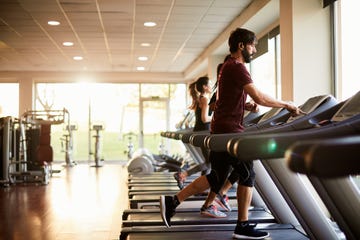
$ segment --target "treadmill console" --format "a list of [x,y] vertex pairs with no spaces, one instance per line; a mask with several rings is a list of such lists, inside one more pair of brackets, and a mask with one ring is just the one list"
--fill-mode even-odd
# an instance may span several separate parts
[[[300,106],[300,109],[306,113],[310,113],[313,111],[327,99],[329,98],[329,95],[322,95],[314,97],[313,97],[307,100],[304,104]],[[303,116],[304,115],[299,115],[295,117],[290,117],[287,122],[288,123],[289,123]]]
[[336,122],[342,121],[347,119],[360,113],[360,91],[359,91],[352,97],[348,99],[345,103],[335,114],[332,118],[331,121]]
[[259,121],[258,124],[263,122],[277,115],[283,108],[274,108],[270,109],[268,112],[267,111],[264,115]]

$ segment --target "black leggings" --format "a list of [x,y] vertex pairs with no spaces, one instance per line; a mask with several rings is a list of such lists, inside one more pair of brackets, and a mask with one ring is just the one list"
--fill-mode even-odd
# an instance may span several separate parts
[[198,172],[201,172],[201,175],[205,175],[209,172],[210,166],[209,155],[209,151],[207,148],[203,147],[202,149],[201,147],[201,152],[203,156],[204,162],[199,164],[194,167],[190,168],[186,170],[187,174],[187,176],[190,176]]
[[234,170],[233,169],[228,177],[228,181],[232,184],[230,185],[234,185],[234,183],[238,181],[239,177],[239,174]]
[[253,187],[255,182],[255,173],[253,167],[253,161],[246,162],[240,161],[236,158],[232,156],[227,152],[216,152],[210,151],[209,159],[211,164],[211,172],[207,175],[207,179],[211,187],[211,191],[218,193],[228,177],[231,170],[233,169],[234,174],[233,172],[230,176],[234,178],[237,174],[238,180],[238,184],[250,187]]

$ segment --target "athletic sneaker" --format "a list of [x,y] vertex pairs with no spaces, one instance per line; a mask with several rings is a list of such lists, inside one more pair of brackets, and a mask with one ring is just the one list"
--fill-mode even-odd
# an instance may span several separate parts
[[217,195],[215,199],[215,202],[225,210],[229,212],[232,210],[230,205],[229,203],[229,199],[227,195],[220,196],[222,195],[218,194]]
[[240,224],[238,223],[232,236],[236,239],[263,239],[270,236],[270,234],[266,232],[260,231],[255,229],[256,225],[257,224],[249,224],[247,221],[246,223]]
[[171,196],[167,196],[161,195],[160,198],[160,213],[163,221],[168,228],[171,226],[171,222],[170,221],[171,217],[175,215],[175,211],[174,198]]
[[205,206],[202,206],[201,211],[200,209],[201,215],[204,215],[215,218],[224,218],[228,216],[224,213],[218,210],[217,211],[217,207],[213,205],[208,206],[210,207],[205,208]]
[[184,187],[184,181],[181,180],[180,174],[182,173],[179,172],[175,172],[177,173],[173,173],[175,174],[173,175],[175,179],[177,182],[179,188],[181,191]]

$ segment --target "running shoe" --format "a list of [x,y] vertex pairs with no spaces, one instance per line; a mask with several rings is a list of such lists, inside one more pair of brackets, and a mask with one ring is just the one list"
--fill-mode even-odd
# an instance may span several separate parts
[[174,198],[171,196],[167,196],[161,195],[160,198],[160,211],[162,219],[165,224],[168,228],[171,226],[171,217],[175,215],[175,211]]
[[222,195],[218,194],[217,195],[215,199],[215,202],[221,207],[225,210],[229,212],[232,210],[230,205],[228,196],[226,195],[220,196]]
[[173,175],[175,179],[177,182],[177,184],[180,190],[182,190],[184,187],[184,181],[181,179],[184,179],[180,176],[181,174],[181,172],[175,172],[177,173],[173,173],[175,174]]
[[232,236],[233,236],[234,239],[263,239],[270,236],[271,235],[267,232],[262,231],[258,230],[255,229],[256,225],[256,223],[254,224],[249,224],[249,222],[245,222],[247,223],[242,223],[240,224],[238,223]]
[[203,215],[215,218],[224,218],[228,216],[224,213],[218,210],[217,211],[217,207],[213,205],[211,205],[207,208],[203,206],[201,209],[201,215]]

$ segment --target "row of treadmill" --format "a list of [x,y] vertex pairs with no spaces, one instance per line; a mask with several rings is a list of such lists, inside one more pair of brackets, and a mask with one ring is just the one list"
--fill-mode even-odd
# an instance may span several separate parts
[[[299,106],[307,114],[294,117],[285,109],[274,108],[262,114],[248,113],[244,120],[245,132],[235,134],[211,134],[207,131],[194,133],[191,129],[182,129],[160,133],[165,138],[182,142],[196,163],[203,161],[200,148],[205,147],[214,151],[227,151],[241,161],[254,161],[256,176],[253,198],[249,212],[249,221],[258,223],[257,228],[270,232],[270,239],[321,239],[325,240],[336,239],[360,239],[360,193],[356,175],[360,174],[360,92],[345,101],[339,102],[331,95],[324,95],[312,97]],[[161,219],[159,211],[159,195],[175,195],[179,190],[172,173],[168,172],[129,174],[128,183],[129,209],[124,210],[120,240],[161,239],[231,239],[237,220],[236,195],[236,186],[228,192],[232,209],[226,218],[211,218],[200,215],[200,209],[206,197],[206,193],[190,197],[177,208],[177,213],[172,219],[172,228],[166,228]],[[200,175],[188,177],[187,184]]]

